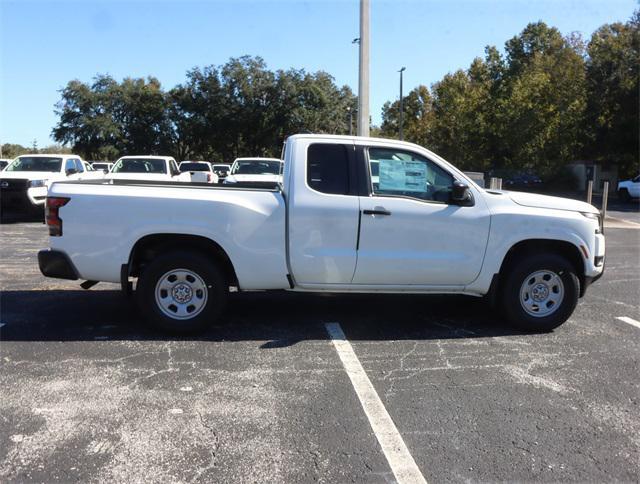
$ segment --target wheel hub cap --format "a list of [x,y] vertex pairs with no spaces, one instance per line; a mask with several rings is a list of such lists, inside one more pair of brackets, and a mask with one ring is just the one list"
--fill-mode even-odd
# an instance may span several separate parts
[[554,313],[562,304],[564,297],[564,285],[559,274],[549,270],[540,270],[532,273],[525,278],[520,290],[520,304],[527,314],[536,317],[545,317]]
[[207,304],[208,294],[209,288],[201,277],[195,272],[189,269],[175,269],[166,273],[158,279],[155,290],[155,298],[158,309],[164,314],[172,319],[185,320],[193,318],[200,314]]
[[193,296],[193,291],[188,285],[183,283],[179,283],[174,286],[172,290],[172,296],[175,301],[182,304],[189,302]]

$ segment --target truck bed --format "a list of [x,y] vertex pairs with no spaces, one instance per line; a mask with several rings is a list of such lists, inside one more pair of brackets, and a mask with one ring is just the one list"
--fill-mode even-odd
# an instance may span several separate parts
[[51,238],[51,249],[65,249],[82,279],[115,282],[120,282],[120,266],[128,263],[133,247],[145,237],[163,235],[185,235],[205,238],[215,242],[227,253],[235,269],[239,285],[243,289],[280,289],[289,287],[285,254],[285,202],[277,183],[266,186],[215,186],[203,183],[164,182],[132,180],[97,180],[90,181],[54,183],[48,196],[71,198],[59,212],[63,222],[63,236]]

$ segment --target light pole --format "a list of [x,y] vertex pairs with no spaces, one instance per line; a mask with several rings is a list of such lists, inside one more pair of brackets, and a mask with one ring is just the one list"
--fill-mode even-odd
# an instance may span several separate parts
[[357,130],[357,136],[369,136],[369,0],[360,0],[360,26],[359,49],[359,76]]
[[403,73],[406,69],[406,67],[402,67],[398,72],[400,73],[400,93],[399,116],[399,138],[402,142],[403,138]]
[[347,109],[349,116],[349,136],[352,136],[353,133],[352,132],[353,123],[352,119],[353,115],[353,111],[352,111],[351,107],[347,107]]

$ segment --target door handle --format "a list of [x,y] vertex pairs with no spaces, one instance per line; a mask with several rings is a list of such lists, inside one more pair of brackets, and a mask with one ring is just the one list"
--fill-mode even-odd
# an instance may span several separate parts
[[371,210],[365,209],[364,211],[363,209],[363,214],[368,215],[381,215],[390,216],[392,212],[382,209],[377,209]]

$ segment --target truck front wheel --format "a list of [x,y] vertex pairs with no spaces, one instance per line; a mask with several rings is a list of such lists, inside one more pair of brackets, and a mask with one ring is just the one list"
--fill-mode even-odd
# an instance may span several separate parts
[[174,333],[186,334],[202,330],[214,322],[221,314],[226,303],[228,288],[223,275],[211,261],[202,255],[181,251],[171,251],[158,256],[145,267],[138,280],[136,296],[140,311],[153,326]]
[[576,307],[580,290],[580,283],[574,267],[563,257],[553,254],[537,254],[527,256],[510,267],[502,285],[502,309],[509,322],[516,326],[528,331],[550,331],[565,322],[571,315]]

